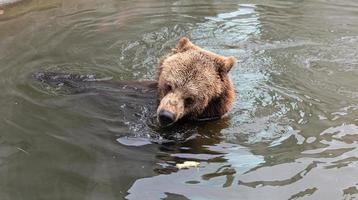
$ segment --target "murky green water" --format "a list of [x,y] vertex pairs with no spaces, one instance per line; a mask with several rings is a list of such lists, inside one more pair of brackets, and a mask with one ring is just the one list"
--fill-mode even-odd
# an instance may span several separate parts
[[[354,0],[334,1],[328,0],[248,1],[97,1],[28,0],[0,8],[0,200],[81,199],[261,199],[349,199],[358,198],[358,3]],[[70,92],[60,86],[56,87],[36,82],[31,75],[40,71],[54,71],[93,75],[114,80],[133,80],[154,79],[157,59],[169,50],[181,36],[187,36],[202,47],[224,55],[235,55],[239,60],[231,74],[237,93],[236,102],[228,117],[219,121],[205,123],[181,124],[168,130],[158,130],[149,120],[155,101],[152,93],[133,92],[125,96],[118,85],[95,85],[87,92]],[[200,162],[200,168],[177,170],[174,165],[188,160]]]

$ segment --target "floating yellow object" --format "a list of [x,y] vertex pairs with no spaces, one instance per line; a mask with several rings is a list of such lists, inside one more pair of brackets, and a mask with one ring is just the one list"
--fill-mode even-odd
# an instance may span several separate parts
[[199,162],[191,161],[185,161],[184,163],[180,164],[176,164],[176,167],[179,169],[194,167],[198,167],[200,164]]

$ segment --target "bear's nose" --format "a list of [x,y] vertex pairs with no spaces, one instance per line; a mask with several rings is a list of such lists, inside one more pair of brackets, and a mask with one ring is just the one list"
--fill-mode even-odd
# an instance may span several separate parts
[[158,115],[158,117],[160,124],[166,126],[172,124],[174,122],[175,122],[176,115],[173,113],[169,111],[165,110],[161,110]]

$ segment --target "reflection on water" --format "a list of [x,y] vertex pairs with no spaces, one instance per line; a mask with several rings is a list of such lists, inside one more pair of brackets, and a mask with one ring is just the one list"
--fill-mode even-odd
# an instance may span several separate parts
[[129,191],[128,199],[155,199],[164,198],[167,193],[178,193],[190,199],[222,199],[220,198],[234,199],[238,197],[237,190],[238,175],[243,174],[263,162],[262,156],[258,156],[254,155],[246,148],[238,145],[226,143],[220,143],[213,146],[208,146],[206,150],[210,154],[186,154],[178,153],[169,155],[179,159],[197,160],[202,161],[201,165],[198,169],[192,168],[178,171],[174,173],[160,175],[148,178],[144,178],[136,181]]
[[[231,199],[352,199],[358,197],[357,175],[358,91],[357,87],[358,51],[357,2],[350,0],[342,2],[320,1],[241,1],[237,2],[177,1],[154,2],[150,1],[36,1],[30,0],[0,7],[0,104],[0,199]],[[181,123],[169,129],[156,128],[153,115],[156,104],[156,92],[138,86],[129,88],[115,82],[119,80],[134,80],[155,79],[155,66],[159,57],[171,49],[178,39],[185,34],[202,47],[224,55],[234,55],[239,61],[231,72],[237,96],[233,109],[227,117],[219,121],[195,123]],[[105,82],[74,83],[69,86],[61,83],[47,84],[34,80],[32,75],[40,71],[54,71],[79,74],[90,79],[99,78]],[[175,164],[193,160],[200,163],[199,168],[177,169]]]

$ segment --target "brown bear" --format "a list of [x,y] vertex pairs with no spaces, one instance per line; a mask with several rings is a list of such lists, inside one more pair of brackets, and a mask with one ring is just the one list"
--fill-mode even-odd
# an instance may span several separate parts
[[157,70],[158,80],[158,93],[160,102],[157,111],[157,119],[161,126],[168,126],[176,122],[182,118],[186,118],[196,120],[205,120],[221,118],[224,114],[228,112],[232,105],[235,97],[234,87],[228,75],[236,60],[233,56],[226,57],[207,51],[195,45],[188,38],[184,37],[179,40],[176,46],[171,52],[160,59],[159,65]]
[[[111,88],[122,96],[127,96],[141,98],[149,102],[159,96],[160,103],[157,108],[157,120],[161,126],[168,126],[183,118],[194,120],[205,120],[218,119],[228,112],[232,105],[235,95],[234,88],[228,74],[236,61],[234,57],[225,57],[202,49],[194,44],[184,37],[180,39],[175,48],[169,53],[161,58],[157,70],[157,81],[121,81],[117,82],[110,80],[97,79],[96,77],[76,74],[70,74],[54,72],[41,72],[34,74],[35,78],[43,83],[56,87],[60,86],[64,91],[72,93],[80,93],[94,91],[99,94],[104,94],[108,87],[111,92]],[[151,103],[148,105],[153,105],[153,110],[156,105]]]

